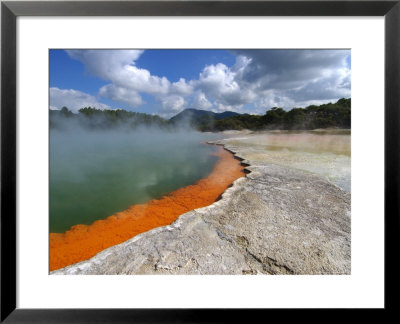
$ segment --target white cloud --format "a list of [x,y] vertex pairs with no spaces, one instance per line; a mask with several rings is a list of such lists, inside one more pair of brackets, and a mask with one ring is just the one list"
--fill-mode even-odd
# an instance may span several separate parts
[[193,85],[190,84],[186,82],[187,81],[183,78],[180,78],[178,82],[172,83],[170,91],[173,93],[180,95],[190,95],[193,91]]
[[116,78],[119,78],[118,73],[126,67],[134,63],[140,56],[144,52],[141,50],[66,50],[67,54],[72,58],[80,61],[84,64],[87,71],[91,74],[99,77],[105,80],[112,80]]
[[69,56],[80,61],[84,64],[87,71],[91,74],[99,77],[107,81],[111,81],[115,87],[133,90],[139,92],[143,92],[151,94],[167,94],[170,84],[167,78],[155,76],[151,75],[148,70],[139,68],[135,66],[135,62],[144,51],[138,50],[67,50]]
[[193,107],[198,109],[205,110],[209,109],[213,106],[211,102],[208,100],[203,92],[198,92],[195,96],[193,104]]
[[130,65],[125,67],[119,71],[115,71],[116,73],[115,77],[110,80],[120,87],[131,89],[137,91],[151,94],[155,95],[160,94],[167,94],[169,91],[170,83],[168,79],[164,77],[160,77],[151,75],[149,71],[145,69],[141,69],[134,66]]
[[322,103],[336,100],[342,97],[351,97],[350,81],[351,71],[347,61],[350,55],[350,50],[239,50],[234,52],[241,57],[245,56],[247,60],[235,79],[242,88],[250,90],[257,95],[256,106],[270,108],[274,105],[286,108],[305,106],[309,104]]
[[302,107],[312,104],[319,104],[351,96],[350,82],[351,72],[347,62],[350,52],[346,50],[239,50],[233,52],[237,55],[236,62],[231,68],[221,63],[205,67],[201,73],[198,80],[193,82],[204,94],[204,99],[212,102],[214,111],[231,110],[241,112],[245,104],[254,104],[258,113],[264,113],[266,109],[276,106],[288,109],[294,107]]
[[350,54],[349,50],[236,50],[231,52],[236,55],[236,63],[230,67],[222,63],[205,66],[199,73],[198,79],[190,80],[180,79],[176,82],[172,82],[165,77],[152,75],[151,71],[138,67],[136,62],[144,51],[138,50],[68,50],[68,54],[73,58],[83,62],[88,72],[111,83],[98,90],[100,95],[116,101],[123,102],[134,108],[143,103],[140,93],[150,94],[161,103],[159,112],[165,115],[175,113],[182,109],[186,108],[187,103],[191,102],[193,108],[219,111],[230,110],[241,112],[246,104],[253,104],[260,113],[274,106],[279,106],[287,109],[297,106],[304,106],[310,103],[323,103],[329,101],[334,101],[342,97],[350,97],[350,77],[351,71],[347,61]]
[[50,90],[50,109],[60,109],[65,105],[70,111],[77,112],[81,108],[90,106],[95,107],[99,109],[110,109],[110,107],[97,101],[95,97],[83,92],[77,90],[69,89],[60,89],[56,87],[52,87]]
[[186,104],[185,100],[182,96],[174,95],[170,95],[172,96],[167,96],[162,98],[161,100],[162,104],[162,107],[164,111],[164,115],[173,114],[179,113],[179,112],[185,108]]
[[173,111],[184,106],[185,102],[183,98],[174,97],[173,95],[182,96],[189,96],[193,91],[193,87],[182,78],[178,82],[172,83],[165,77],[161,77],[153,75],[148,70],[137,67],[135,62],[144,51],[130,50],[67,50],[69,56],[80,61],[84,64],[87,71],[93,75],[112,82],[111,84],[104,86],[99,90],[99,95],[109,98],[113,100],[125,103],[134,108],[143,103],[140,93],[145,93],[153,95],[162,102],[162,106],[165,111],[168,106]]
[[241,87],[237,81],[237,73],[242,71],[238,68],[237,72],[221,63],[217,63],[219,64],[206,66],[200,74],[199,80],[195,82],[197,88],[201,90],[205,95],[206,101],[209,98],[214,101],[215,106],[220,110],[230,110],[240,109],[245,104],[251,103],[256,99],[256,95],[251,88]]
[[126,103],[133,107],[136,107],[141,105],[145,103],[144,102],[141,97],[139,93],[137,91],[125,88],[119,87],[116,86],[112,84],[108,84],[100,88],[99,93],[100,96],[104,96],[105,97],[110,98],[115,101],[120,102]]

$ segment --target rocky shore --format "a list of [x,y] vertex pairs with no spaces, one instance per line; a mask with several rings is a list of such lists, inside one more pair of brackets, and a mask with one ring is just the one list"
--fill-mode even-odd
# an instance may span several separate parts
[[320,174],[260,157],[266,154],[265,148],[255,145],[243,145],[243,139],[236,137],[213,142],[223,146],[246,164],[247,176],[239,178],[223,194],[220,200],[207,207],[200,208],[183,214],[171,225],[157,228],[138,235],[125,242],[106,249],[90,259],[53,272],[54,275],[85,274],[265,274],[351,274],[350,193]]

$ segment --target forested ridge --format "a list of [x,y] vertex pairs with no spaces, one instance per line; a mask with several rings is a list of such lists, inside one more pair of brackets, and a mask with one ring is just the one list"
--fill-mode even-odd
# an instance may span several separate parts
[[66,125],[65,121],[72,121],[86,128],[99,129],[106,129],[120,127],[131,129],[143,126],[153,126],[166,129],[173,129],[179,127],[190,127],[202,131],[215,131],[248,129],[253,130],[273,130],[277,129],[288,130],[305,130],[334,127],[341,128],[351,128],[351,99],[341,98],[337,102],[318,105],[311,105],[305,108],[293,108],[287,111],[279,107],[274,107],[266,111],[264,115],[239,114],[230,112],[217,113],[201,110],[187,109],[168,120],[161,118],[160,116],[128,111],[122,109],[110,110],[102,110],[91,107],[81,108],[76,115],[65,106],[60,110],[50,110],[50,128],[61,128]]
[[265,115],[239,115],[215,121],[208,130],[216,130],[220,131],[229,129],[234,130],[246,129],[255,130],[269,130],[274,129],[297,130],[308,130],[312,129],[333,127],[344,128],[351,128],[351,99],[342,98],[335,103],[322,104],[318,106],[312,105],[305,108],[294,108],[288,111],[278,107],[274,107],[267,111]]
[[68,125],[78,125],[85,128],[96,129],[105,129],[122,128],[133,129],[140,126],[147,126],[168,127],[168,121],[156,115],[127,111],[122,109],[110,110],[102,110],[91,107],[86,107],[79,109],[78,113],[76,114],[70,111],[67,107],[64,107],[60,110],[50,110],[50,128],[59,128],[68,127]]

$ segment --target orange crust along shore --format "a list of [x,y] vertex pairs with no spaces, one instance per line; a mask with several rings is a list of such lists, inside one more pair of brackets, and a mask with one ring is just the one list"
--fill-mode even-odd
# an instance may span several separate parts
[[90,225],[75,225],[64,233],[50,233],[50,250],[49,255],[50,271],[56,270],[92,257],[104,249],[123,242],[136,235],[157,227],[169,225],[181,215],[191,210],[209,205],[216,201],[232,182],[245,175],[242,169],[246,168],[231,154],[219,146],[216,154],[219,158],[210,175],[198,181],[194,184],[178,189],[159,199],[151,200],[147,203],[134,205],[123,211],[102,220],[96,221]]

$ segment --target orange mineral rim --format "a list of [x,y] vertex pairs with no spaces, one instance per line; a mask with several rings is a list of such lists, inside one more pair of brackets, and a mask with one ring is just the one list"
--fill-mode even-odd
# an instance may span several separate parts
[[56,270],[92,257],[104,249],[123,242],[136,235],[157,227],[169,225],[181,215],[191,210],[209,205],[216,201],[231,183],[244,175],[244,166],[230,153],[219,146],[216,154],[219,158],[214,167],[211,174],[191,185],[178,189],[159,199],[150,201],[145,204],[136,204],[123,211],[110,216],[103,220],[96,221],[90,225],[75,225],[64,233],[50,233],[49,255],[50,271]]

